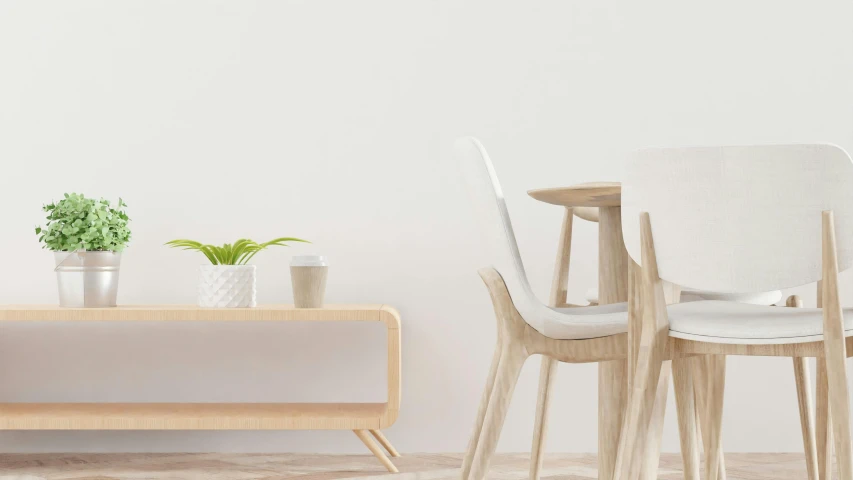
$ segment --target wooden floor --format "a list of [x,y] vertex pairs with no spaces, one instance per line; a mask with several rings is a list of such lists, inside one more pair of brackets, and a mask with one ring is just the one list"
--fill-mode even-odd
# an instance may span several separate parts
[[[245,454],[0,454],[0,480],[71,480],[126,480],[197,480],[273,480],[288,479],[311,480],[333,480],[351,478],[367,480],[373,477],[385,480],[458,480],[462,454],[409,454],[393,460],[402,473],[389,475],[373,456],[364,455]],[[729,480],[801,480],[807,478],[802,454],[732,454],[725,454]],[[557,480],[583,480],[596,478],[596,456],[589,454],[551,454],[546,457],[542,478]],[[492,464],[488,480],[528,480],[528,454],[498,454]],[[662,480],[681,479],[680,456],[676,454],[664,454],[658,476]]]

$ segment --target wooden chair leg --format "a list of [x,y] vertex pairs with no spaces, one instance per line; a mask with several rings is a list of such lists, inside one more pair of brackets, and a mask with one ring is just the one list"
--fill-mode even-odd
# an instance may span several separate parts
[[[828,385],[826,373],[826,363],[820,358],[816,358],[816,392],[815,421],[818,476],[820,480],[831,480],[832,459],[833,455],[831,429],[830,424],[831,420],[830,415],[828,392]],[[818,309],[823,307],[822,281],[818,281],[816,287],[816,305]]]
[[661,279],[658,274],[651,229],[651,225],[648,213],[644,212],[640,214],[640,238],[643,268],[642,273],[642,303],[644,311],[639,346],[637,350],[634,378],[625,415],[625,421],[621,432],[625,439],[619,443],[616,466],[613,480],[634,480],[639,478],[644,447],[655,404],[662,367],[670,341],[665,296]]
[[832,438],[830,424],[831,420],[830,415],[828,391],[828,385],[825,361],[821,358],[816,358],[816,405],[815,409],[816,413],[815,425],[818,478],[821,480],[830,480],[832,476],[832,458],[833,454],[832,443]]
[[691,374],[691,364],[694,358],[674,358],[672,362],[672,371],[677,411],[678,423],[685,480],[700,480],[700,462],[696,416],[696,407],[694,395],[693,380]]
[[510,340],[503,348],[491,397],[489,402],[476,452],[473,459],[469,477],[472,480],[484,480],[490,461],[495,451],[512,396],[522,367],[527,357],[527,353],[521,345]]
[[[711,360],[708,356],[697,358],[691,362],[695,403],[696,403],[696,422],[705,455],[706,463],[708,458],[708,446],[710,441],[706,427],[709,420],[708,418],[709,410],[707,390],[710,364]],[[718,465],[718,473],[717,480],[726,480],[726,471],[724,457],[722,450],[722,446],[720,446],[720,453],[716,461]]]
[[849,391],[847,382],[844,346],[843,336],[839,341],[831,341],[825,338],[827,380],[829,389],[828,394],[831,412],[831,423],[835,447],[838,475],[841,480],[853,480],[853,450],[851,450],[851,439],[849,405]]
[[814,425],[814,421],[812,415],[813,406],[808,369],[808,359],[803,357],[793,357],[793,363],[794,373],[799,409],[808,480],[819,480],[816,440]]
[[598,480],[611,480],[614,474],[620,442],[624,412],[627,404],[627,393],[628,365],[627,360],[599,362],[598,396],[599,402],[598,429]]
[[543,356],[541,363],[535,423],[533,435],[530,464],[530,480],[539,480],[544,454],[544,448],[547,429],[548,413],[552,386],[555,379],[558,361],[548,356]]
[[838,473],[840,480],[853,480],[853,451],[851,451],[851,439],[849,405],[849,392],[846,380],[846,370],[843,357],[834,359],[835,365],[830,365],[830,358],[827,359],[827,377],[829,385],[829,400],[832,413],[831,420]]
[[[630,396],[630,403],[625,413],[625,425],[622,432],[625,437],[619,446],[616,468],[612,480],[634,480],[639,478],[639,469],[644,451],[645,441],[648,436],[648,429],[652,416],[662,365],[662,356],[660,351],[651,352],[656,348],[641,348],[638,355],[634,385],[634,390]],[[661,350],[664,346],[658,346],[657,350]]]
[[[555,380],[557,365],[557,360],[543,355],[541,363],[538,395],[530,462],[530,480],[539,480],[544,454],[544,448],[547,429],[548,412],[552,385]],[[565,208],[563,221],[556,254],[549,305],[554,308],[566,304],[571,250],[573,215],[573,208]]]
[[398,473],[398,470],[392,462],[388,458],[380,447],[373,440],[366,430],[353,430],[357,437],[358,437],[386,468],[389,472]]
[[[812,414],[813,406],[809,377],[807,358],[799,357],[793,357],[793,363],[795,383],[798,399],[798,403],[803,440],[808,480],[818,480],[819,476],[818,470],[817,451],[815,432],[814,419]],[[790,295],[786,301],[786,307],[799,308],[803,307],[802,299],[796,295]]]
[[499,338],[494,352],[492,361],[479,406],[476,420],[462,464],[461,475],[461,480],[467,480],[470,473],[472,463],[478,446],[485,417],[493,390],[503,347],[503,341]]
[[370,430],[370,432],[374,437],[379,444],[386,450],[391,457],[399,457],[401,456],[398,452],[388,440],[381,431],[377,430]]
[[702,427],[709,441],[706,446],[707,458],[712,460],[706,463],[706,479],[719,478],[720,470],[720,463],[719,459],[722,455],[721,440],[721,433],[725,377],[725,356],[720,355],[708,356],[709,365],[706,391],[707,395],[707,423]]
[[657,474],[660,458],[660,452],[669,386],[672,368],[672,361],[667,361],[662,364],[661,374],[659,378],[655,402],[652,412],[652,417],[650,422],[644,455],[642,456],[641,480],[657,480]]
[[849,391],[846,369],[846,349],[842,310],[839,301],[837,253],[833,215],[831,211],[823,211],[822,216],[822,302],[824,357],[826,368],[829,401],[831,412],[833,436],[835,443],[837,468],[840,480],[853,480],[853,442],[851,438]]

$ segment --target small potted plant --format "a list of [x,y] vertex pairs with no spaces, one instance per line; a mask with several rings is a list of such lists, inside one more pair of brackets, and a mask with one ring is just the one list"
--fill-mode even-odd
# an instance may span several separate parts
[[60,307],[111,307],[116,305],[121,254],[131,238],[131,233],[128,224],[129,219],[124,209],[126,205],[120,197],[115,208],[105,199],[95,200],[76,193],[66,193],[62,200],[42,206],[47,215],[47,221],[44,227],[38,226],[35,231],[44,248],[54,252],[59,293]]
[[271,246],[288,246],[287,242],[310,242],[297,238],[281,237],[261,244],[249,239],[240,239],[233,243],[220,246],[210,245],[191,240],[179,239],[170,241],[165,244],[177,248],[200,251],[210,261],[210,265],[202,265],[199,269],[198,304],[202,307],[256,307],[256,266],[246,264],[259,252]]

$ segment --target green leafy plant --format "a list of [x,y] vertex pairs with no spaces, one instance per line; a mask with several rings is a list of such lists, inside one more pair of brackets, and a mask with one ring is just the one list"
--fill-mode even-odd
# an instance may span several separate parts
[[40,225],[34,229],[46,249],[57,251],[73,251],[77,250],[96,251],[108,251],[121,252],[126,246],[132,236],[128,226],[129,218],[123,208],[127,206],[120,197],[116,208],[111,207],[110,202],[104,199],[96,200],[88,198],[81,194],[65,193],[63,199],[43,206],[43,210],[47,213],[47,223],[43,229]]
[[194,250],[199,251],[204,254],[213,265],[245,265],[255,254],[272,246],[289,246],[285,242],[301,242],[310,243],[309,241],[297,238],[280,237],[264,243],[258,243],[249,239],[240,239],[232,244],[225,244],[221,246],[210,245],[191,240],[182,239],[178,239],[167,242],[165,245],[186,250]]

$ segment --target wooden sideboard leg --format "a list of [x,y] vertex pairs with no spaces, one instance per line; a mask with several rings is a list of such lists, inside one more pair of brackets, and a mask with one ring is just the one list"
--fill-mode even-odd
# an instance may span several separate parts
[[391,457],[399,457],[401,456],[391,444],[385,436],[378,430],[369,430],[370,432],[375,438],[385,449]]
[[355,434],[386,468],[389,472],[398,473],[398,470],[382,450],[365,430],[352,430]]

